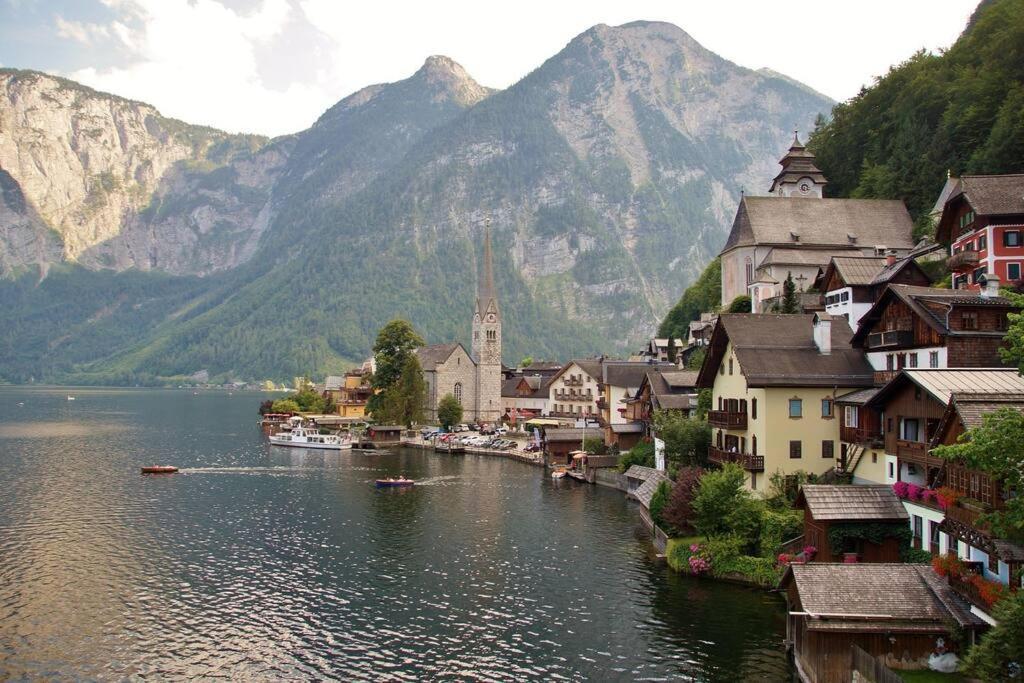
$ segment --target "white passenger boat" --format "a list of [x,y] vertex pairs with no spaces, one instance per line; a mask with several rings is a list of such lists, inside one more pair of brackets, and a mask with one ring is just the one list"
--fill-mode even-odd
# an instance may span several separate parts
[[339,450],[352,449],[352,442],[343,440],[338,435],[320,434],[316,428],[308,428],[302,425],[302,418],[294,417],[289,420],[292,429],[268,436],[270,441],[273,445],[292,447]]

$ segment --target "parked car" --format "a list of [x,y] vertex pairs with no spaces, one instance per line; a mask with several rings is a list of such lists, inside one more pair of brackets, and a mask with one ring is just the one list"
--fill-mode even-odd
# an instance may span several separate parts
[[509,429],[504,425],[500,425],[502,426],[499,426],[494,430],[496,434],[500,435],[504,435],[508,433]]

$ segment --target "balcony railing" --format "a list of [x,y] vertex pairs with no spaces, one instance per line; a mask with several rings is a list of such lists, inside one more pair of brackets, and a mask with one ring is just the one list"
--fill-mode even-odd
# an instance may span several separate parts
[[970,250],[966,250],[951,256],[947,259],[947,269],[953,272],[960,272],[968,270],[972,270],[978,266],[980,261],[980,256],[978,251]]
[[896,439],[896,454],[900,459],[927,467],[935,468],[942,467],[944,463],[942,459],[929,455],[928,446],[925,442],[912,441]]
[[973,508],[965,507],[960,504],[956,504],[947,508],[945,515],[947,519],[957,522],[972,528],[981,530],[984,525],[980,525],[978,521],[982,513],[978,510]]
[[891,331],[870,333],[867,338],[867,348],[872,349],[893,347],[910,346],[913,342],[913,331],[909,330],[895,330]]
[[747,427],[747,414],[744,412],[735,412],[724,410],[713,410],[708,412],[708,421],[710,425],[726,429],[745,430]]
[[563,380],[563,384],[566,386],[583,386],[584,382],[583,382],[582,378],[576,378],[568,377]]
[[587,393],[585,394],[581,393],[561,391],[556,390],[554,394],[555,399],[561,401],[583,401],[588,402],[593,400],[593,393]]
[[865,445],[877,443],[882,440],[882,435],[878,429],[872,429],[865,427],[858,427],[840,426],[840,439],[844,442],[854,444]]
[[984,576],[983,562],[963,562],[968,576],[960,576],[952,572],[947,575],[947,582],[951,589],[971,604],[987,612],[991,611],[992,606],[983,596],[978,586],[969,579],[970,574]]
[[712,446],[709,449],[709,461],[720,464],[733,463],[738,464],[746,470],[759,472],[764,471],[764,456],[729,451]]

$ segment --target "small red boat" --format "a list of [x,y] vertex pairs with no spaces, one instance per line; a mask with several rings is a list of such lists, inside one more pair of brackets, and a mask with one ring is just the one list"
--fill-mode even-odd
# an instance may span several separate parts
[[174,466],[164,465],[160,466],[146,466],[141,468],[141,474],[161,474],[174,473],[178,472],[178,468]]
[[400,487],[413,486],[416,481],[402,477],[398,479],[391,478],[383,479],[376,479],[376,485],[378,488],[393,487]]

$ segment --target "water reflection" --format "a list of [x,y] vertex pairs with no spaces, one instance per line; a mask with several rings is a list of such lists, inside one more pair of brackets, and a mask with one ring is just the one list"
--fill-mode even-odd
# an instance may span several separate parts
[[[784,680],[788,673],[781,647],[783,615],[774,597],[742,588],[675,576],[656,562],[638,533],[637,513],[617,492],[551,479],[523,464],[474,456],[436,456],[413,451],[332,453],[269,447],[255,426],[256,395],[223,396],[151,391],[79,392],[70,406],[61,392],[0,388],[0,558],[0,677],[120,679],[135,677],[182,679],[195,677],[356,679],[663,678]],[[405,473],[419,483],[409,491],[376,490],[373,479]],[[179,475],[141,478],[138,466],[167,461],[183,468]]]

